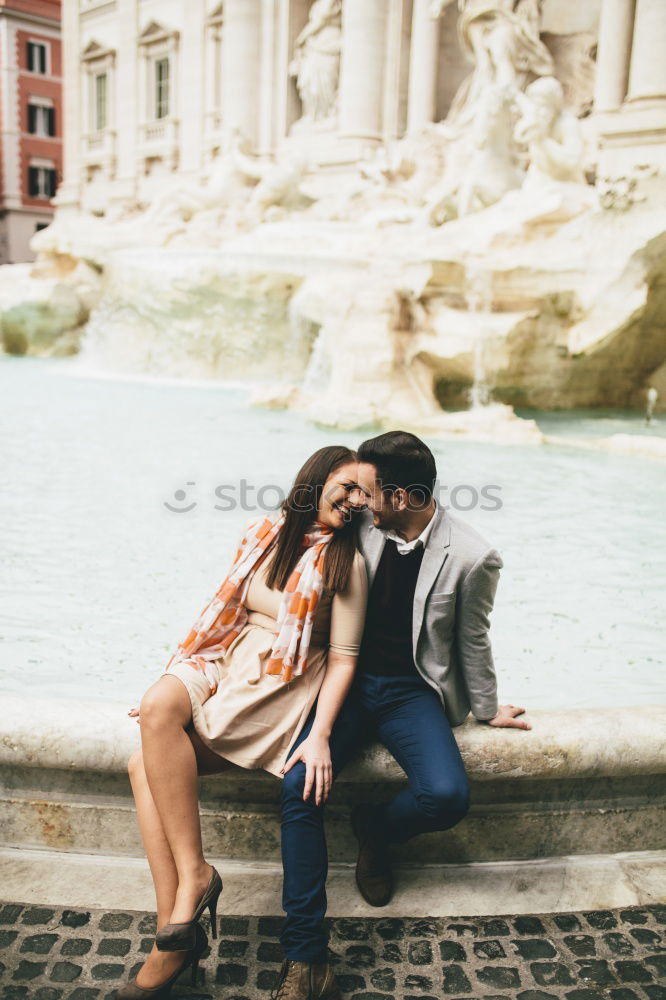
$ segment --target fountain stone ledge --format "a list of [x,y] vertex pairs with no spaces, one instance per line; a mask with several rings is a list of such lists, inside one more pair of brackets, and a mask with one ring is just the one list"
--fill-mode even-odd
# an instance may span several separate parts
[[[470,719],[454,731],[472,783],[472,808],[463,822],[448,832],[419,837],[418,843],[396,848],[396,860],[421,864],[516,860],[666,849],[666,705],[635,708],[530,712],[531,731],[493,729]],[[3,847],[136,857],[143,856],[126,769],[127,757],[139,744],[139,730],[122,705],[94,702],[27,699],[6,696],[0,728],[0,828]],[[201,781],[201,815],[205,847],[213,856],[273,863],[280,858],[279,781],[268,774],[235,768]],[[403,771],[383,747],[369,745],[341,775],[326,813],[331,861],[349,862],[355,859],[355,843],[347,820],[354,801],[382,800],[406,781]]]

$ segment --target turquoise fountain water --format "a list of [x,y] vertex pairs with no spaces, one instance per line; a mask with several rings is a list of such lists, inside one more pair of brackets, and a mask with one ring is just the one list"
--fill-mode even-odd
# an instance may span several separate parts
[[[0,690],[18,694],[107,699],[133,704],[162,670],[174,648],[224,576],[240,526],[260,502],[273,506],[306,456],[325,442],[357,443],[371,432],[343,433],[309,426],[293,413],[251,409],[239,384],[77,377],[77,361],[0,358],[1,428],[4,488],[0,498],[3,544],[0,601]],[[529,447],[431,440],[440,474],[440,499],[481,531],[501,552],[504,562],[491,628],[501,699],[535,708],[614,706],[664,701],[666,653],[666,535],[663,463],[642,458],[582,450],[567,443],[569,437],[592,439],[621,431],[664,434],[664,418],[645,430],[641,415],[590,413],[530,414],[560,443]]]

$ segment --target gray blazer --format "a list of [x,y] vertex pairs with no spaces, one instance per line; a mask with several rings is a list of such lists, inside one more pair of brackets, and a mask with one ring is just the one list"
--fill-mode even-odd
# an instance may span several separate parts
[[[503,562],[498,552],[473,528],[438,503],[434,524],[426,544],[414,596],[412,633],[414,661],[420,673],[439,695],[451,726],[457,726],[464,721],[470,710],[479,721],[493,718],[498,708],[495,672],[489,635],[489,620]],[[383,532],[373,526],[371,513],[366,511],[360,518],[359,544],[366,562],[369,586],[371,588],[386,540]]]

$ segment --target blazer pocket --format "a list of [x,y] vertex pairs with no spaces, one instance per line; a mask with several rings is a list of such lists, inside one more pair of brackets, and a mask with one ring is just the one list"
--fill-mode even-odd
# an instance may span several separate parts
[[429,600],[432,605],[444,605],[455,601],[456,596],[455,592],[442,592],[440,593],[432,593]]

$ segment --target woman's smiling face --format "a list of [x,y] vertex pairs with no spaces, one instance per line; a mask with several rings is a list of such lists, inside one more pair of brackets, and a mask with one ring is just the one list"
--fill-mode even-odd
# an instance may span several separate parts
[[335,530],[342,528],[350,520],[353,511],[365,506],[365,496],[359,486],[357,479],[358,464],[354,461],[342,465],[331,474],[325,482],[319,502],[317,513],[317,521]]

